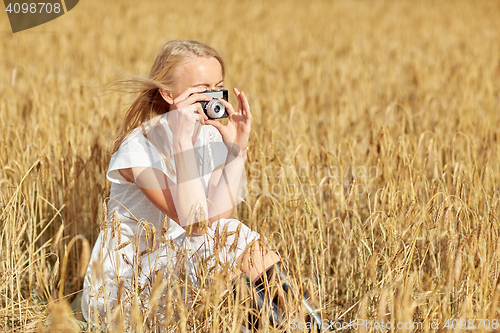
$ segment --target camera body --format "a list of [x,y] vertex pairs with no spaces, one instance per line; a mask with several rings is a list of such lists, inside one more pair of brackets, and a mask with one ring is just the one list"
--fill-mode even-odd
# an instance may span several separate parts
[[218,90],[207,90],[200,93],[212,97],[212,101],[199,101],[205,113],[209,119],[215,119],[228,118],[228,114],[224,105],[221,101],[217,100],[218,97],[228,102],[228,90],[216,89]]

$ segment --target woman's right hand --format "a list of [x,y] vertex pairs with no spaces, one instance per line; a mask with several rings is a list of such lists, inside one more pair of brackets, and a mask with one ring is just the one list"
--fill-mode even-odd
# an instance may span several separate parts
[[188,88],[173,100],[173,104],[171,105],[170,110],[167,114],[167,121],[172,131],[174,142],[186,142],[193,139],[193,134],[195,131],[195,127],[197,122],[203,125],[208,118],[204,112],[199,101],[211,101],[211,97],[200,93],[206,90],[202,87],[191,87]]

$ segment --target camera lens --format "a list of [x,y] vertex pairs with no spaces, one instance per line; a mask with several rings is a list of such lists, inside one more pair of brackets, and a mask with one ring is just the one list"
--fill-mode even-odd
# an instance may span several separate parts
[[223,117],[225,112],[225,107],[223,103],[216,99],[212,99],[206,106],[205,110],[208,117],[213,119],[217,119]]

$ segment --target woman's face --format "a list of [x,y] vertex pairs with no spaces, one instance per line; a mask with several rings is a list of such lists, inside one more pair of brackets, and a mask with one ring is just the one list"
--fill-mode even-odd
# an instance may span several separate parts
[[189,59],[178,66],[175,74],[177,83],[174,89],[171,93],[174,100],[188,88],[197,88],[201,92],[205,90],[222,89],[223,87],[223,83],[222,68],[218,60],[214,58],[202,57],[197,57]]

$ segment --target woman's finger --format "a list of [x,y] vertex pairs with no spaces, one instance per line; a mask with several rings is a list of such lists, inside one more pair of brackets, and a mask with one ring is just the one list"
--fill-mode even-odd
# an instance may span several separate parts
[[248,118],[251,119],[252,116],[250,112],[250,107],[248,101],[244,92],[241,92],[238,97],[239,97],[242,113],[244,115]]
[[177,102],[181,102],[187,99],[194,94],[198,94],[206,90],[204,87],[189,87],[185,90],[178,96],[174,99],[174,103]]
[[229,117],[229,118],[233,117],[231,116],[236,113],[234,110],[233,106],[228,102],[221,98],[216,98],[223,103],[225,107]]
[[240,94],[239,90],[235,87],[234,86],[233,91],[234,93],[239,100],[239,94]]
[[197,114],[198,119],[202,125],[205,125],[208,118],[203,109],[200,103],[195,103],[196,109],[195,113]]
[[235,87],[234,86],[233,91],[238,101],[238,113],[242,114],[241,94],[239,90]]
[[233,90],[233,91],[238,100],[239,108],[240,111],[243,111],[243,108],[246,106],[249,110],[249,105],[247,100],[246,97],[243,92],[240,92],[235,86]]
[[178,98],[174,100],[174,104],[176,108],[180,108],[189,105],[195,104],[196,102],[203,101],[209,101],[213,98],[209,96],[204,94],[194,93],[193,94],[189,96],[185,99],[184,100],[180,100],[180,98]]
[[199,120],[200,115],[199,114],[201,107],[199,104],[192,104],[187,106],[179,108],[171,111],[168,113],[177,114],[177,118],[179,122],[182,118],[187,120],[191,122],[196,122],[194,121]]
[[233,90],[238,100],[239,112],[240,113],[248,119],[251,119],[252,116],[250,112],[250,107],[248,101],[244,92],[240,92],[236,87]]
[[209,119],[205,121],[205,124],[214,126],[219,132],[224,131],[225,126],[217,120]]

